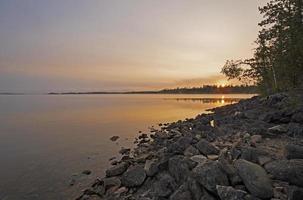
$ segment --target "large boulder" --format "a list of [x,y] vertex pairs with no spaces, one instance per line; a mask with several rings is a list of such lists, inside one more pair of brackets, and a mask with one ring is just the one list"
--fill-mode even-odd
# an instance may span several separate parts
[[303,159],[294,159],[292,160],[277,160],[269,163],[265,165],[265,170],[269,173],[276,179],[289,182],[289,183],[303,187]]
[[197,181],[208,190],[215,193],[216,191],[216,187],[217,185],[221,185],[225,186],[229,184],[227,176],[221,169],[219,164],[215,161],[210,161],[203,164],[199,165],[193,169],[193,174]]
[[247,192],[241,190],[237,190],[232,187],[228,186],[221,186],[219,185],[215,188],[217,188],[217,192],[221,200],[243,200],[244,198],[247,194]]
[[195,200],[200,200],[204,193],[203,189],[197,181],[191,177],[188,180],[188,188],[191,193],[192,199]]
[[196,145],[196,147],[202,154],[207,155],[211,155],[215,154],[215,155],[219,154],[220,151],[213,145],[207,141],[203,139],[199,141]]
[[152,189],[153,191],[153,195],[151,196],[158,197],[167,197],[171,195],[177,188],[177,184],[176,184],[174,179],[168,173],[164,172],[157,174],[155,183],[154,184]]
[[116,176],[120,175],[126,171],[128,167],[128,164],[125,162],[123,162],[106,170],[106,176],[109,177]]
[[130,167],[122,176],[122,180],[121,181],[124,186],[129,187],[134,187],[142,185],[146,177],[146,174],[144,168],[140,166],[132,166],[134,167]]
[[289,144],[285,146],[285,155],[287,159],[303,159],[303,146],[299,145],[291,144]]
[[242,179],[246,187],[251,194],[257,197],[262,198],[268,198],[272,197],[273,193],[273,190],[271,181],[268,176],[265,170],[260,166],[251,162],[241,159],[239,159],[234,163],[238,173]]

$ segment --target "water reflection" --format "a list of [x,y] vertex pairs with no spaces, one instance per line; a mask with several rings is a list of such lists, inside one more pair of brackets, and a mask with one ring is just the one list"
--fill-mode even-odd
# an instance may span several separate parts
[[163,100],[171,100],[180,102],[184,101],[185,102],[197,102],[205,104],[231,104],[239,102],[242,99],[240,98],[226,98],[223,96],[220,98],[166,98]]

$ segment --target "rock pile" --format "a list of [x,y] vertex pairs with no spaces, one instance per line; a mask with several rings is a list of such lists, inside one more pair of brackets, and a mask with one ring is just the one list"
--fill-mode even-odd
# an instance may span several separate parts
[[142,133],[137,140],[137,147],[130,152],[125,152],[122,158],[106,171],[106,177],[95,181],[91,188],[85,190],[78,200],[95,200],[99,199],[118,200],[209,200],[256,200],[260,199],[285,200],[303,200],[303,109],[301,105],[292,106],[292,99],[286,94],[276,94],[266,98],[256,97],[235,104],[213,109],[213,113],[200,115],[193,119],[189,119],[161,126],[161,130],[154,130],[150,135]]

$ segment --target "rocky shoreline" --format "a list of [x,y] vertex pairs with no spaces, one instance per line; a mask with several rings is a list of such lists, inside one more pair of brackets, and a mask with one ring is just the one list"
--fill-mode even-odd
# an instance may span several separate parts
[[123,148],[120,152],[124,156],[119,160],[111,160],[112,167],[106,170],[106,177],[96,180],[77,200],[162,200],[168,199],[173,200],[254,200],[262,199],[283,200],[303,200],[303,98],[299,95],[291,96],[285,93],[281,93],[266,97],[254,97],[250,99],[240,101],[239,103],[213,109],[211,114],[199,114],[196,118],[163,125],[157,130],[153,129],[149,134],[141,134],[136,140],[137,146],[132,150]]

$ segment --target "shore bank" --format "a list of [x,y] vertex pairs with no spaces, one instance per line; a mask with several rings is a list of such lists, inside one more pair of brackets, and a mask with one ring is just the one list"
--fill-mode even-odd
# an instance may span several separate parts
[[243,100],[238,103],[213,109],[211,114],[200,114],[195,118],[168,124],[161,125],[158,130],[153,129],[148,133],[142,133],[136,140],[137,146],[133,149],[123,149],[119,152],[124,156],[119,160],[111,160],[112,167],[106,170],[106,177],[96,180],[77,200],[115,199],[120,200],[134,199],[143,200],[162,200],[166,199],[177,200],[250,200],[265,199],[298,200],[303,198],[303,117],[302,96],[298,95],[293,96],[283,93],[263,98],[259,97]]

